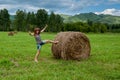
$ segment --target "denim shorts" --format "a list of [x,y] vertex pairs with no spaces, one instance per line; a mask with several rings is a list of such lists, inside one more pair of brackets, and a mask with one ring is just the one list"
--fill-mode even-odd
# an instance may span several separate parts
[[43,41],[41,43],[37,43],[37,50],[40,50],[42,46],[43,45],[47,42]]

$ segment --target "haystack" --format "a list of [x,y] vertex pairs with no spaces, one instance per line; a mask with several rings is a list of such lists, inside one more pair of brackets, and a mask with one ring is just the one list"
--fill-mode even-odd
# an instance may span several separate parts
[[90,48],[90,42],[86,35],[84,33],[78,32],[62,32],[58,33],[55,39],[55,41],[59,41],[60,42],[56,44],[52,44],[52,49],[51,47],[53,55],[55,58],[61,58],[67,60],[71,60],[69,59],[75,60],[79,60],[88,58],[90,55],[91,46]]
[[13,36],[14,34],[14,32],[8,32],[8,36]]
[[17,31],[10,31],[9,33],[8,31],[8,36],[14,36],[14,34],[17,34]]

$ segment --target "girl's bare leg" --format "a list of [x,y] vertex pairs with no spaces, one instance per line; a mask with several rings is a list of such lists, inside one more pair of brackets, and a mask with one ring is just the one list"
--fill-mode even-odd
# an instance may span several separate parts
[[38,49],[34,59],[35,62],[38,62],[38,57],[40,53],[40,49],[39,51]]
[[[39,51],[38,49],[34,59],[35,62],[38,62],[38,57],[40,53],[40,49]],[[58,43],[58,41],[46,40],[44,41],[47,43],[56,43],[54,44]]]
[[58,43],[58,41],[46,40],[44,41],[47,43]]

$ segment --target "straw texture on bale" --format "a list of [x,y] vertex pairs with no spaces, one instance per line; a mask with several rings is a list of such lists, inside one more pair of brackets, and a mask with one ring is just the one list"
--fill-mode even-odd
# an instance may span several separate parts
[[58,33],[55,39],[55,41],[60,41],[56,44],[52,44],[52,49],[51,47],[53,55],[53,56],[58,59],[61,58],[67,60],[71,60],[69,59],[75,60],[79,60],[88,58],[90,55],[91,46],[90,48],[90,42],[86,35],[84,33],[78,32],[61,32],[59,33]]

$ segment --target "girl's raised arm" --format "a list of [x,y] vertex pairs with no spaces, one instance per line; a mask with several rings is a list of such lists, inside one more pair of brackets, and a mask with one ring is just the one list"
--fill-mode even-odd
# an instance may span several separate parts
[[46,31],[44,30],[48,27],[47,23],[46,26],[40,31],[42,32]]

